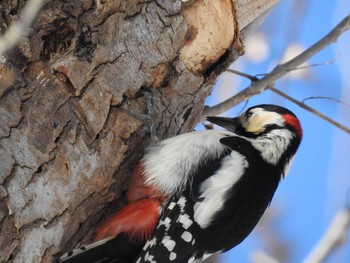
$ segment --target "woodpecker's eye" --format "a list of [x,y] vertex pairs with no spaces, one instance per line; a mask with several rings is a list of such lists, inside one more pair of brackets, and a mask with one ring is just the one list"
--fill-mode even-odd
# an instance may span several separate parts
[[246,119],[248,119],[254,114],[251,112],[247,112],[245,115]]

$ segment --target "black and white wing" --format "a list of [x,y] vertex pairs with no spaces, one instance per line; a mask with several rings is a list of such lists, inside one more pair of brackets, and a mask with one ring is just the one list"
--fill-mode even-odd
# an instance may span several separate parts
[[217,231],[211,227],[211,224],[222,209],[233,186],[243,175],[248,164],[245,157],[238,152],[226,150],[222,155],[199,168],[191,180],[188,181],[186,188],[183,192],[173,195],[166,204],[154,235],[145,245],[136,262],[138,263],[149,262],[157,263],[164,262],[193,262],[197,259],[204,259],[214,253],[227,248],[223,245],[218,247],[215,240],[222,239],[222,237],[215,236]]

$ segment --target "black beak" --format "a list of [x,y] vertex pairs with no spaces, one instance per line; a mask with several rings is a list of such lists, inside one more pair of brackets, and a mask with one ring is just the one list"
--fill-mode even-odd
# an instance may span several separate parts
[[212,116],[208,116],[207,119],[210,122],[217,125],[222,127],[228,130],[229,131],[235,132],[236,129],[240,122],[239,118],[232,118],[222,117]]

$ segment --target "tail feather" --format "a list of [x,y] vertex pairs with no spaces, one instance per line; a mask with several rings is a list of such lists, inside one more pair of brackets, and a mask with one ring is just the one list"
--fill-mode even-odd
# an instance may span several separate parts
[[146,240],[150,238],[154,232],[161,214],[162,204],[167,196],[157,192],[151,187],[145,185],[143,162],[141,162],[136,167],[130,179],[127,195],[128,204],[115,214],[110,217],[107,221],[96,230],[95,243],[86,246],[67,253],[60,258],[59,262],[66,263],[118,263],[126,263],[133,262],[141,249]]
[[154,199],[141,199],[124,207],[112,217],[107,220],[107,222],[97,229],[96,242],[86,246],[77,249],[67,253],[61,257],[59,262],[66,263],[113,263],[111,262],[126,263],[133,262],[141,249],[145,241],[150,238],[156,228],[161,210],[161,201]]
[[142,247],[142,244],[130,242],[128,238],[121,234],[114,238],[114,237],[107,238],[83,247],[77,249],[69,252],[65,254],[60,258],[58,262],[63,263],[124,263],[132,263],[135,259]]

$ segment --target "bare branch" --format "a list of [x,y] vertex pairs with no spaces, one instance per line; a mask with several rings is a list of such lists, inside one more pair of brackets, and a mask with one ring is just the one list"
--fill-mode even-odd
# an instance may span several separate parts
[[277,94],[291,101],[299,106],[304,109],[312,113],[326,121],[332,124],[338,128],[350,134],[350,128],[347,127],[338,122],[337,122],[311,107],[299,101],[292,97],[277,89],[272,86],[268,88]]
[[309,255],[302,263],[320,263],[324,261],[330,254],[333,251],[338,247],[345,241],[348,230],[350,226],[350,209],[348,208],[338,212],[335,216],[329,227],[326,232],[322,238],[314,248]]
[[346,31],[350,29],[350,14],[338,24],[333,30],[320,40],[300,54],[294,58],[285,63],[276,66],[271,72],[267,74],[262,78],[254,82],[248,87],[225,101],[215,106],[205,108],[201,118],[201,122],[205,120],[206,116],[213,115],[218,115],[228,110],[240,102],[262,92],[267,89],[269,85],[307,61],[307,60],[320,51],[332,43],[337,41],[340,35]]
[[44,0],[29,0],[26,4],[22,12],[19,20],[12,23],[8,29],[0,38],[0,57],[7,51],[15,45],[20,38],[28,32],[28,28],[32,23],[43,4]]
[[[349,128],[330,118],[313,108],[303,103],[307,100],[309,99],[320,98],[330,99],[339,102],[339,103],[343,103],[342,101],[326,97],[318,96],[320,97],[313,97],[307,98],[305,99],[301,102],[281,91],[277,89],[272,85],[274,84],[270,84],[267,88],[279,95],[292,102],[296,104],[302,108],[314,114],[324,120],[332,124],[342,130],[350,134],[350,130]],[[229,70],[227,71],[247,78],[253,81],[258,78],[254,76],[234,70]],[[350,105],[348,105],[344,103],[346,106],[350,106]]]
[[[337,102],[341,103],[349,107],[350,107],[350,105],[347,104],[339,100],[332,98],[320,96],[306,98],[301,102],[297,100],[283,92],[277,89],[271,84],[268,88],[269,89],[279,95],[292,102],[296,104],[302,108],[314,114],[324,120],[332,124],[342,130],[350,134],[350,129],[347,127],[328,117],[320,112],[309,106],[304,103],[304,101],[312,99],[326,99],[333,100]],[[253,81],[258,77],[254,76],[234,70],[229,70],[227,71],[247,78]]]

